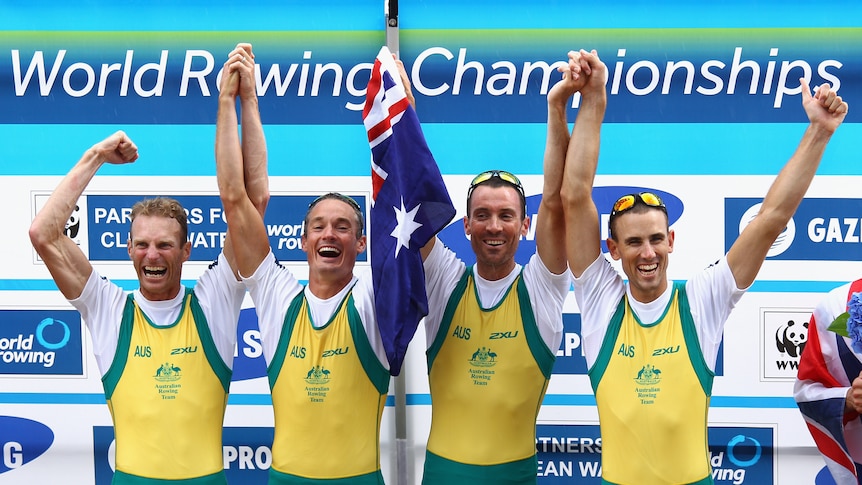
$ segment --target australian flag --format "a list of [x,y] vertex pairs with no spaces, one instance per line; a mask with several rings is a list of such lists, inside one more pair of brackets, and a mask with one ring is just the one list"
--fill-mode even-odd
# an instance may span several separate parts
[[422,260],[419,250],[454,217],[455,211],[438,167],[427,145],[415,111],[409,103],[394,58],[385,45],[376,58],[367,90],[363,118],[372,154],[371,170],[373,190],[373,203],[370,215],[371,263],[377,320],[393,376],[399,374],[407,348],[421,320],[428,312]]

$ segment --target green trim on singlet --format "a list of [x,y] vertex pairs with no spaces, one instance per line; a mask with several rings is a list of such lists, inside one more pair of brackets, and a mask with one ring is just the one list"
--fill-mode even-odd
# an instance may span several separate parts
[[131,343],[134,317],[135,306],[132,294],[127,295],[120,326],[117,345],[114,357],[108,370],[101,379],[105,393],[106,400],[110,401],[113,393],[118,383],[127,362],[129,349]]
[[186,479],[163,479],[147,478],[129,474],[119,471],[115,471],[110,485],[227,485],[228,483],[224,471],[201,477]]
[[704,393],[707,397],[711,397],[711,393],[715,374],[709,367],[705,361],[691,312],[690,307],[685,288],[685,282],[675,282],[674,285],[679,294],[679,311],[684,338],[686,344],[691,365],[697,376]]
[[[523,268],[518,277],[516,285],[523,328],[524,328],[526,341],[536,363],[546,379],[551,379],[552,371],[556,358],[556,354],[550,350],[539,332],[538,326],[523,276]],[[500,302],[504,302],[505,296]]]
[[437,332],[432,345],[426,350],[427,368],[427,372],[430,373],[433,362],[444,342],[449,330],[454,313],[458,306],[466,290],[472,270],[472,266],[466,269],[453,291],[450,297],[443,315],[441,321],[440,327]]
[[347,314],[349,326],[359,359],[365,373],[380,394],[388,394],[390,379],[390,374],[380,361],[373,349],[366,332],[359,314],[355,307],[354,299],[351,291],[346,299],[347,301]]
[[[705,361],[691,312],[684,281],[674,281],[670,299],[662,317],[652,324],[644,326],[651,326],[663,321],[674,299],[678,297],[679,315],[690,362],[704,392],[709,398],[712,390],[715,375]],[[613,353],[616,340],[619,333],[626,306],[626,299],[625,294],[621,299],[607,329],[597,358],[592,367],[587,371],[594,394]],[[633,316],[637,318],[633,311]]]
[[422,485],[475,485],[479,484],[516,485],[533,484],[537,483],[537,459],[536,455],[520,460],[494,465],[476,465],[466,464],[447,459],[426,450],[425,461],[425,467],[423,474]]
[[[193,290],[186,288],[186,298],[190,298],[189,305],[191,310],[194,323],[197,329],[199,339],[203,347],[204,354],[212,370],[219,380],[226,394],[229,393],[230,384],[232,375],[232,370],[223,360],[215,344],[208,321],[205,316],[199,301]],[[182,313],[186,306],[184,301]]]
[[[681,484],[684,485],[713,485],[714,481],[711,475],[710,475],[698,481],[687,484]],[[601,483],[603,485],[625,485],[623,484],[616,484],[618,483],[608,481],[602,478]]]
[[623,318],[625,313],[626,303],[625,295],[623,295],[608,325],[596,360],[588,370],[588,374],[594,395],[605,371],[613,354],[617,337],[620,331]]
[[324,484],[329,485],[384,485],[384,480],[380,470],[366,474],[352,477],[331,479],[317,479],[301,477],[277,471],[273,468],[270,468],[268,485],[320,485]]
[[304,286],[301,291],[297,294],[291,302],[285,316],[276,351],[267,369],[267,371],[270,389],[273,389],[287,354],[287,347],[296,321],[304,299]]

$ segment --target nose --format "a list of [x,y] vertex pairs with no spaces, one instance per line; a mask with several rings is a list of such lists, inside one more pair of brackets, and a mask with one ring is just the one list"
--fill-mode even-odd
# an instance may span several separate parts
[[146,258],[149,260],[153,260],[158,259],[159,255],[158,249],[155,245],[151,245],[147,247],[146,254]]
[[655,257],[656,253],[656,252],[652,244],[648,243],[643,245],[642,257],[645,259],[651,259]]
[[502,225],[500,220],[498,216],[493,216],[488,218],[487,229],[490,231],[499,231]]
[[323,229],[321,233],[321,238],[326,239],[333,239],[335,236],[335,230],[333,226],[331,225],[326,225]]

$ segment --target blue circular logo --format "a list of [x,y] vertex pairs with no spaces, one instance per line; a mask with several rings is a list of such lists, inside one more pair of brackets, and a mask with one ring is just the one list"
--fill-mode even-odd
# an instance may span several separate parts
[[[755,438],[742,435],[735,435],[729,442],[727,446],[728,459],[737,466],[742,467],[748,467],[757,463],[762,453],[762,448],[760,443]],[[752,447],[754,452],[752,457],[748,459],[739,459],[734,451],[736,447],[742,447],[745,451],[745,455],[750,454]],[[751,441],[751,444],[746,444],[747,439]]]
[[[67,325],[64,322],[50,318],[45,318],[38,324],[36,331],[36,338],[40,345],[49,350],[56,350],[64,347],[69,341],[71,332]],[[55,325],[55,324],[59,325],[63,332],[62,338],[57,342],[48,342],[43,335],[46,329]]]

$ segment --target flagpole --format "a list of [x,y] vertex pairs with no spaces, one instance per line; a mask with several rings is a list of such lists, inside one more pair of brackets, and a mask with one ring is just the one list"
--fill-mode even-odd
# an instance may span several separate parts
[[[408,444],[407,440],[406,403],[406,391],[405,370],[403,366],[401,371],[394,381],[395,415],[396,474],[396,485],[413,485],[413,480],[408,477],[408,458],[407,454]],[[385,15],[386,27],[385,34],[386,46],[396,57],[400,58],[399,45],[399,33],[398,0],[385,0]]]
[[385,0],[386,33],[386,44],[390,51],[398,57],[400,58],[399,51],[399,39],[398,35],[399,31],[398,18],[398,0]]

